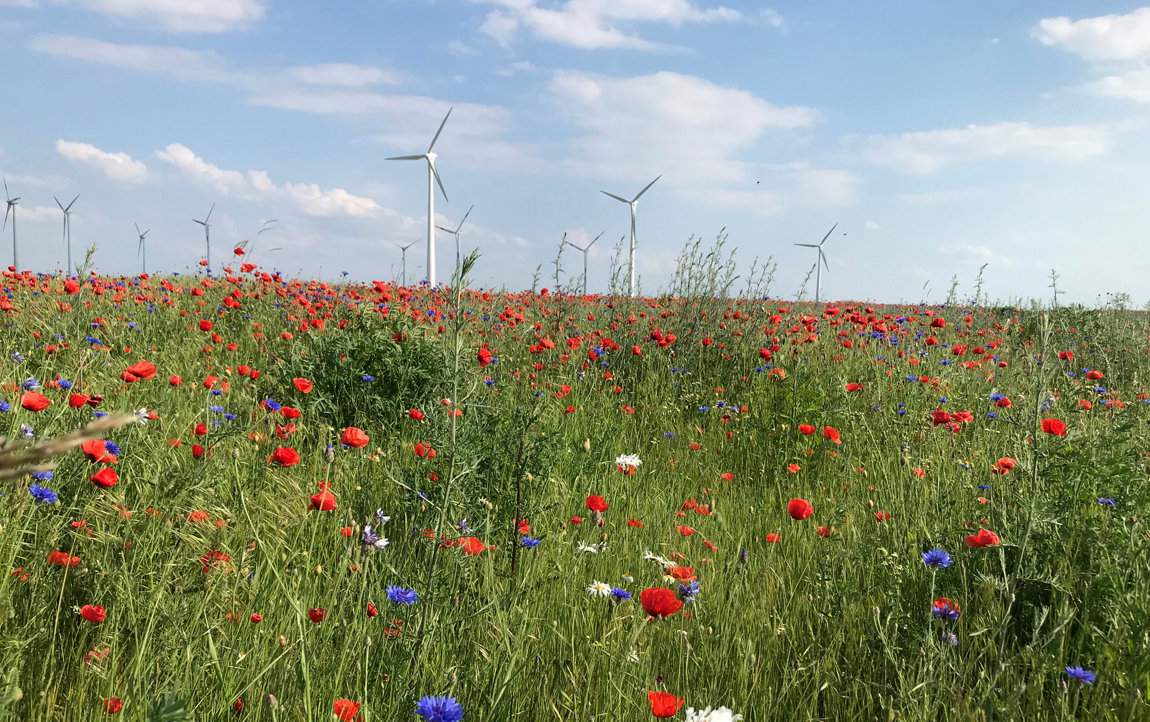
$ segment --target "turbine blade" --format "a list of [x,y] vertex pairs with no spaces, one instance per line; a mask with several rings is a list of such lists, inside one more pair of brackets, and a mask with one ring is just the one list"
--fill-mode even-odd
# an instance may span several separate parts
[[474,203],[469,208],[460,222],[457,227],[456,232],[458,234],[474,208]]
[[79,197],[78,193],[66,207],[65,212],[71,211],[70,210]]
[[829,266],[826,257],[820,249],[819,252],[819,257],[822,262],[825,269],[829,272]]
[[12,211],[12,206],[8,204],[3,222],[3,226],[0,226],[0,230],[5,229],[9,215]]
[[801,243],[794,243],[793,245],[797,246],[806,247],[818,248],[819,246],[815,244]]
[[428,164],[434,176],[434,178],[442,194],[445,201],[449,201],[444,185],[436,168],[434,163],[429,160]]
[[630,204],[631,201],[614,194],[604,191],[599,191],[607,196],[616,200],[623,203]]
[[6,181],[6,178],[3,178],[3,182],[5,193],[5,197],[10,199],[11,198]]
[[213,202],[211,206],[207,215],[204,220],[205,222],[205,226],[210,220],[210,218],[214,210],[215,203]]
[[632,202],[636,201],[652,187],[661,177],[661,175],[657,177],[641,190],[634,198]]
[[138,223],[134,223],[134,226],[136,230],[138,235],[141,235],[141,233]]
[[437,225],[436,227],[437,229],[450,234],[455,235],[456,231],[452,229]]
[[817,245],[821,247],[837,227],[837,221],[819,243],[820,244]]
[[436,132],[430,144],[427,152],[430,153],[434,147],[454,107],[450,106],[448,111]]
[[420,160],[425,158],[426,156],[424,153],[419,155],[410,155],[390,157],[386,158],[386,160]]
[[196,223],[205,226],[207,225],[205,221],[195,219],[191,219]]
[[59,200],[59,199],[54,196],[53,197],[53,198],[57,205],[61,210],[66,212],[64,207]]
[[589,250],[591,246],[592,246],[603,236],[605,232],[601,232],[601,233],[597,235],[594,239],[592,239],[590,243],[588,243],[585,250]]

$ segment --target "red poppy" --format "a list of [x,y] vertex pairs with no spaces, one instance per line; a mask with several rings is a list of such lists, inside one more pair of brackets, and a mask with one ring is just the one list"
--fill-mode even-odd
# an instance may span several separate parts
[[772,532],[765,535],[765,539],[768,543],[775,544],[779,543],[781,538],[780,534]]
[[47,559],[48,563],[52,566],[73,568],[78,567],[81,561],[80,557],[71,555],[65,551],[55,550],[48,554]]
[[80,612],[81,617],[92,624],[99,624],[105,621],[106,617],[106,612],[103,606],[88,604],[81,607]]
[[855,392],[860,391],[864,388],[863,384],[855,382],[845,383],[845,390],[848,392]]
[[1017,464],[1016,460],[1010,457],[1000,457],[996,462],[994,466],[994,473],[1005,475],[1007,474],[1015,468]]
[[368,445],[370,439],[363,430],[357,427],[345,427],[341,434],[341,443],[346,446],[353,448],[362,448]]
[[351,722],[359,718],[360,703],[344,698],[340,698],[333,701],[333,714],[335,718],[341,722]]
[[71,393],[68,402],[70,408],[76,409],[84,407],[89,401],[90,397],[86,395],[78,393]]
[[669,589],[662,587],[652,587],[643,590],[640,594],[640,602],[645,612],[650,616],[656,618],[666,618],[676,613],[683,607],[683,602]]
[[87,440],[81,444],[81,449],[90,462],[99,463],[113,464],[117,462],[117,457],[106,450],[105,440]]
[[795,520],[804,520],[810,517],[813,513],[813,505],[807,500],[800,498],[793,498],[788,502],[787,511],[790,517]]
[[595,495],[591,495],[586,498],[585,504],[588,510],[601,513],[606,512],[609,508],[607,503],[602,496]]
[[22,408],[29,411],[36,412],[42,411],[49,407],[52,403],[50,399],[41,393],[34,391],[27,391],[21,395],[20,401]]
[[126,369],[125,373],[133,377],[132,380],[149,380],[155,377],[157,370],[155,364],[145,360],[134,363]]
[[484,544],[479,538],[472,536],[462,537],[456,540],[456,544],[469,556],[474,556],[486,551],[495,548]]
[[319,492],[310,496],[310,509],[320,511],[334,511],[337,507],[337,500],[335,495],[330,490],[330,485],[326,482],[319,482]]
[[806,435],[811,435],[815,433],[816,429],[813,425],[809,424],[801,424],[797,427],[801,434]]
[[424,420],[425,416],[424,412],[417,408],[411,408],[408,413],[409,418],[416,421],[420,421]]
[[484,344],[477,352],[477,361],[481,367],[485,367],[489,365],[493,362],[494,356],[486,344]]
[[106,489],[114,487],[118,482],[118,476],[115,470],[109,467],[103,467],[89,478],[94,484],[102,488]]
[[313,383],[309,379],[298,377],[296,377],[292,379],[293,386],[300,392],[306,394],[310,393],[314,387]]
[[1061,437],[1065,436],[1067,432],[1067,427],[1064,421],[1056,418],[1043,418],[1041,421],[1041,427],[1042,431],[1048,434]]
[[123,708],[123,701],[117,697],[111,697],[104,700],[104,704],[105,712],[109,715],[115,715],[120,713]]
[[653,691],[648,691],[647,695],[652,715],[657,718],[670,718],[676,715],[685,703],[685,700],[669,692]]
[[841,434],[836,428],[829,426],[824,426],[823,431],[823,437],[837,445],[841,444]]
[[300,463],[300,455],[294,448],[288,447],[278,447],[273,453],[269,459],[270,463],[273,463],[282,467],[291,467]]
[[993,546],[998,546],[1000,543],[1000,538],[995,532],[981,527],[976,534],[966,535],[965,542],[970,548],[983,548]]
[[307,616],[312,623],[318,624],[324,621],[327,615],[326,609],[322,608],[309,608],[307,611]]

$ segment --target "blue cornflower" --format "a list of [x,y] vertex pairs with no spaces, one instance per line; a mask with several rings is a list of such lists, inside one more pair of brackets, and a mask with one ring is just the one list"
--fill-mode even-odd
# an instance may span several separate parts
[[1101,497],[1097,499],[1097,504],[1108,507],[1116,507],[1116,502],[1113,498],[1105,497]]
[[675,432],[671,431],[668,431],[664,432],[664,437],[668,439],[672,439],[676,436]]
[[97,410],[93,412],[94,419],[95,418],[103,418],[107,416],[107,412],[98,410]]
[[214,405],[209,406],[209,411],[216,413],[224,413],[226,409],[222,406]]
[[618,602],[628,601],[628,600],[632,599],[632,594],[625,589],[618,587],[612,587],[610,594],[613,601]]
[[941,548],[935,548],[922,553],[921,557],[924,564],[929,567],[934,568],[949,568],[952,564],[952,559],[948,552]]
[[32,484],[29,488],[30,495],[37,501],[44,504],[55,504],[58,500],[58,494],[53,490],[47,487],[41,486],[37,484]]
[[115,456],[120,456],[122,453],[121,447],[115,442],[110,440],[105,440],[105,448],[107,452]]
[[282,408],[283,405],[271,398],[265,398],[264,404],[267,409],[272,412],[279,412]]
[[389,585],[386,589],[386,593],[390,601],[395,604],[403,606],[415,605],[419,600],[419,595],[414,589],[410,589],[394,585]]
[[693,580],[687,584],[681,583],[678,586],[678,596],[686,603],[693,602],[701,590],[698,580]]
[[1066,675],[1072,680],[1080,682],[1082,684],[1093,684],[1096,679],[1096,674],[1092,671],[1086,669],[1080,666],[1066,666],[1065,671]]
[[493,387],[496,383],[494,379],[488,377],[486,378],[485,378],[483,383],[488,387]]
[[936,617],[952,621],[956,621],[960,618],[961,613],[957,606],[951,600],[944,598],[940,598],[935,600],[932,606],[932,614]]
[[705,405],[702,405],[698,407],[698,413],[703,414],[707,413],[710,411],[710,407]]
[[425,722],[459,722],[463,721],[464,709],[455,698],[447,696],[424,696],[418,702],[416,712]]
[[371,382],[375,381],[375,376],[366,373],[361,375],[361,380],[365,382]]
[[29,377],[22,382],[22,387],[26,390],[34,390],[40,388],[40,382],[34,377]]
[[998,417],[998,413],[993,411],[989,411],[991,412],[987,412],[986,417],[990,420],[996,420]]
[[36,481],[49,481],[54,478],[54,473],[50,470],[44,470],[42,471],[37,471],[31,472],[32,479]]
[[70,380],[66,379],[61,379],[56,383],[60,389],[67,390],[72,388],[73,384]]
[[527,535],[521,536],[521,543],[523,547],[527,548],[532,549],[540,545],[541,540]]

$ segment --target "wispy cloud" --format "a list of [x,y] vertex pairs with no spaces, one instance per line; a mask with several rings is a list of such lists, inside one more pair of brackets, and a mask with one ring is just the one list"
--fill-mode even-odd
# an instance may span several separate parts
[[728,22],[742,19],[742,13],[724,6],[702,7],[689,0],[569,0],[551,4],[538,0],[472,0],[496,7],[485,16],[481,31],[502,45],[510,45],[519,34],[526,33],[540,40],[582,49],[620,48],[642,50],[657,50],[660,45],[621,28],[620,24],[658,23],[676,26],[688,23]]
[[13,5],[30,8],[42,5],[71,5],[115,19],[135,22],[173,32],[184,33],[219,33],[247,27],[261,21],[266,15],[266,0],[0,0],[0,6]]
[[1038,126],[1023,122],[1004,122],[987,125],[971,125],[967,127],[848,138],[848,144],[858,149],[863,158],[874,164],[913,174],[930,174],[952,165],[979,160],[1019,156],[1068,162],[1086,161],[1106,154],[1113,145],[1115,131],[1107,126],[1093,125]]

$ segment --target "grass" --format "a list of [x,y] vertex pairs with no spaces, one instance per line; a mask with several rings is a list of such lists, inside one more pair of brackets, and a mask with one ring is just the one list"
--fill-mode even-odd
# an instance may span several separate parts
[[[6,276],[12,308],[3,319],[0,429],[15,439],[30,425],[39,440],[61,436],[90,422],[94,411],[154,410],[156,419],[101,432],[120,446],[117,486],[101,490],[88,479],[101,465],[65,449],[48,485],[60,494],[55,505],[35,501],[26,472],[6,482],[0,551],[11,572],[0,580],[0,707],[8,720],[100,719],[109,704],[126,720],[332,720],[335,699],[353,699],[363,720],[412,720],[423,695],[452,695],[472,720],[648,720],[647,690],[668,690],[696,709],[724,705],[752,720],[1150,719],[1150,572],[1147,567],[1147,319],[1133,312],[1026,308],[815,305],[717,297],[712,278],[734,283],[719,254],[704,274],[680,273],[684,296],[642,299],[322,284],[247,273],[225,279],[93,277],[70,295],[57,277]],[[645,587],[678,588],[652,554],[692,568],[702,591],[676,615],[653,622],[637,601]],[[21,409],[22,384],[33,377],[53,404],[38,413]],[[627,589],[635,598],[618,604],[586,593],[593,580]],[[129,383],[120,374],[140,359],[156,364],[156,376]],[[388,601],[388,584],[416,589],[421,601],[406,607]],[[366,523],[390,539],[387,548],[368,552],[359,542]],[[341,446],[340,430],[354,424],[371,438],[364,449]],[[975,550],[963,541],[982,527],[998,533],[1001,544]],[[920,554],[939,546],[954,558],[949,569],[927,568]],[[954,622],[932,616],[932,601],[944,596],[962,610]],[[302,463],[286,468],[268,462],[277,446],[297,449]],[[790,498],[808,499],[815,513],[799,522],[786,514]],[[323,481],[336,497],[334,511],[310,509]],[[594,493],[610,504],[600,527],[583,503]],[[970,411],[969,421],[932,424],[934,410]],[[615,458],[633,452],[643,459],[634,476],[619,472]],[[1068,679],[1066,666],[1082,666],[1098,674],[1090,686]],[[105,621],[92,625],[77,612],[86,604],[105,608]],[[72,393],[102,396],[99,406],[69,407]],[[1066,436],[1042,433],[1042,418],[1065,420]],[[48,564],[53,550],[80,558],[74,567]],[[1008,474],[992,473],[1001,456],[1018,461]],[[522,519],[539,546],[521,547]],[[841,445],[823,437],[824,425],[840,430]],[[310,394],[295,388],[297,376],[313,381]],[[484,344],[496,359],[479,365]]]

